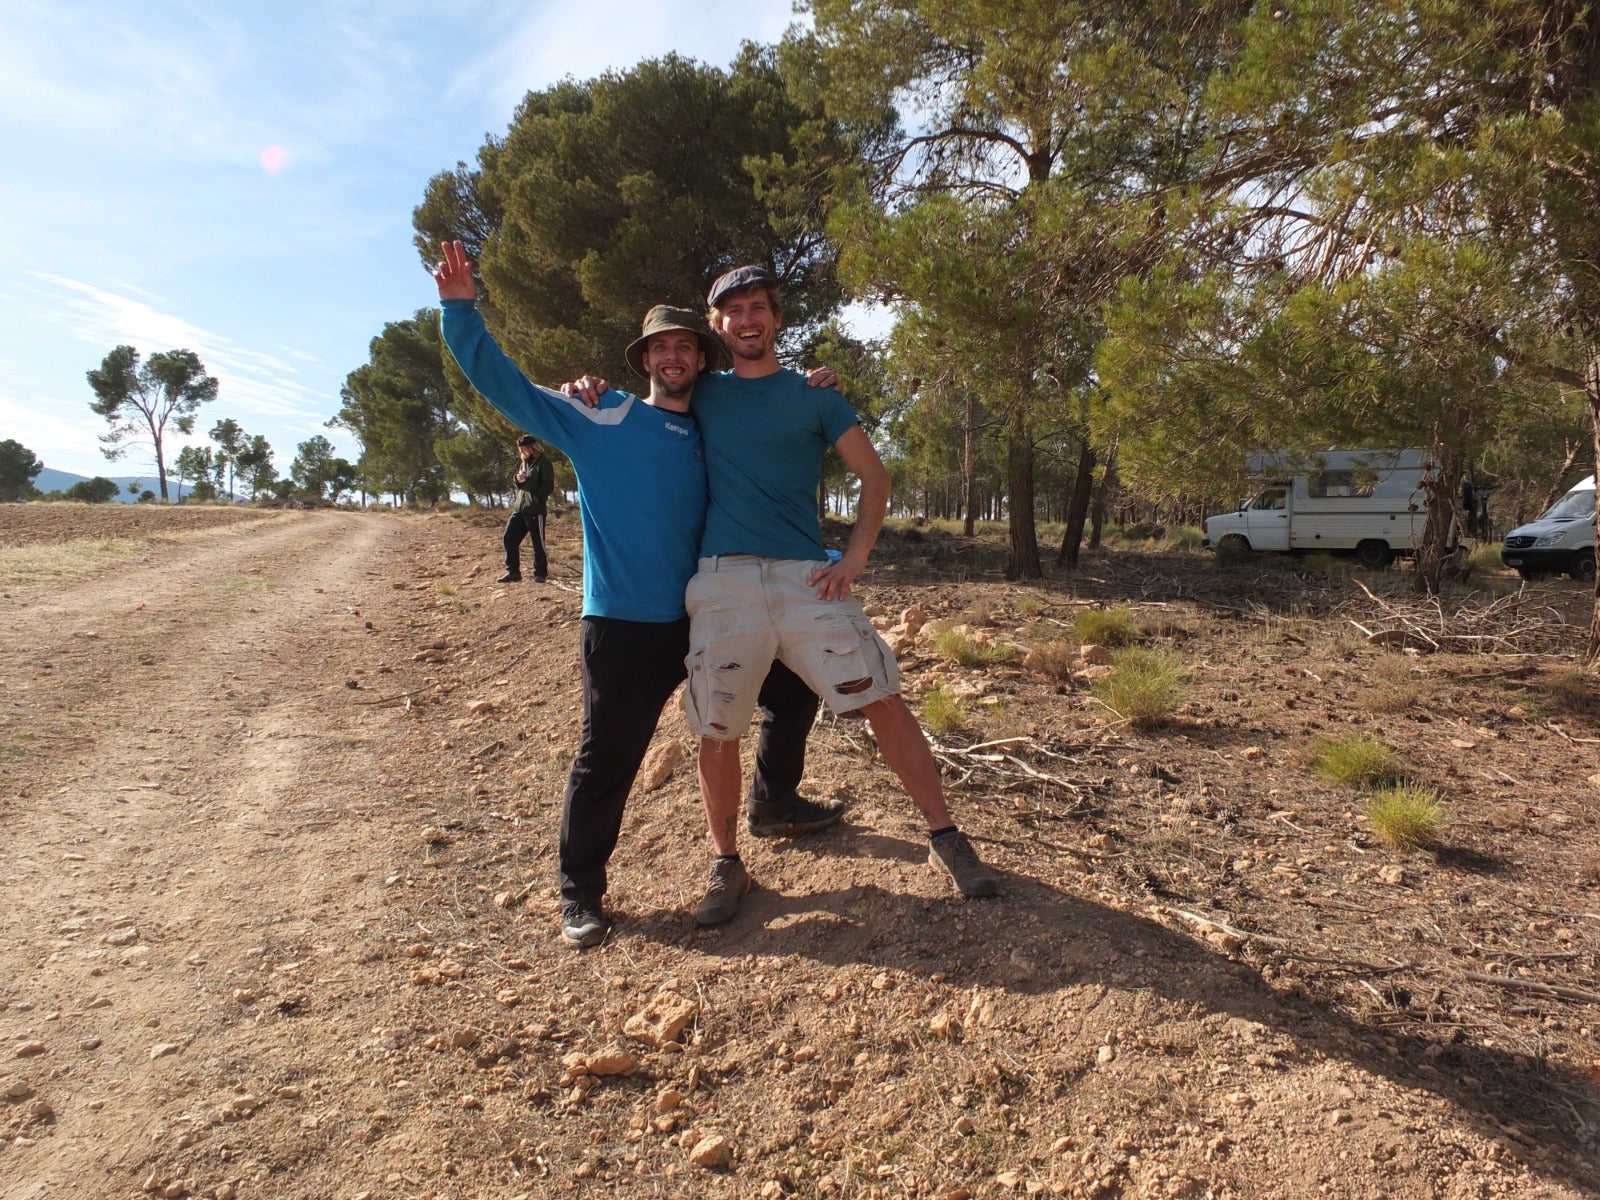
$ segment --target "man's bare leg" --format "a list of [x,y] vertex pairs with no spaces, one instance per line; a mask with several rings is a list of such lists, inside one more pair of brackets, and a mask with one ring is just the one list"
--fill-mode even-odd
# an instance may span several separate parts
[[913,801],[924,814],[931,830],[939,830],[955,824],[946,805],[938,768],[921,727],[900,696],[893,695],[866,706],[860,711],[870,724],[885,762],[898,777]]
[[956,826],[944,800],[942,782],[930,748],[920,726],[899,695],[893,695],[865,706],[861,711],[870,724],[886,764],[896,773],[905,789],[928,820],[930,835],[929,864],[949,876],[964,896],[991,896],[998,892],[998,879],[980,860],[969,839]]
[[741,790],[740,743],[738,739],[724,740],[702,737],[698,758],[698,775],[708,823],[708,829],[715,853],[707,892],[696,910],[696,920],[703,925],[721,924],[736,915],[740,900],[750,887],[748,875],[738,856],[738,838],[737,829]]

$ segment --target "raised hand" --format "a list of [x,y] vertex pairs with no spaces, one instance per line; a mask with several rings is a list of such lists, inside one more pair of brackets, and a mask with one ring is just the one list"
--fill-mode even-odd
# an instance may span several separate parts
[[470,261],[462,241],[441,242],[443,260],[432,270],[441,300],[476,300],[477,291]]

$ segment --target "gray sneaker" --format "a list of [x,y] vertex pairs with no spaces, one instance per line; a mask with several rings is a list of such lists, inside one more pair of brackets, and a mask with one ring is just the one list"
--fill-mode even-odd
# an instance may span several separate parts
[[703,926],[717,925],[726,922],[737,914],[741,900],[751,887],[749,876],[741,860],[716,858],[713,862],[706,892],[696,911],[696,921]]
[[998,890],[998,880],[995,874],[982,863],[967,836],[958,830],[931,840],[928,861],[930,865],[946,873],[965,897],[994,896]]
[[746,828],[751,835],[762,838],[799,836],[827,828],[838,822],[844,811],[844,804],[840,802],[820,803],[797,797],[787,804],[748,804],[746,816]]
[[592,947],[604,940],[610,925],[598,906],[593,906],[580,902],[569,902],[562,907],[562,936],[566,942],[580,948]]

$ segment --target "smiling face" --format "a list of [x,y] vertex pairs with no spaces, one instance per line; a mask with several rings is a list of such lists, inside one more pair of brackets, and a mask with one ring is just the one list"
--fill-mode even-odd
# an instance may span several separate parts
[[726,294],[711,311],[713,327],[735,358],[735,369],[763,366],[777,367],[775,348],[777,332],[781,327],[781,314],[768,288],[761,284]]
[[671,330],[650,336],[643,354],[643,365],[651,381],[653,397],[686,402],[705,363],[699,340],[694,334],[683,330]]

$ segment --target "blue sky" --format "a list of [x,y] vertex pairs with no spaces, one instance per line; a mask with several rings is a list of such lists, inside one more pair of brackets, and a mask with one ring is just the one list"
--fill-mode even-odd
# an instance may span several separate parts
[[220,398],[200,411],[199,434],[226,416],[270,440],[285,473],[299,443],[321,433],[353,460],[359,448],[346,432],[327,428],[344,376],[367,360],[367,344],[387,321],[405,319],[437,297],[411,245],[411,215],[430,176],[474,155],[488,133],[503,133],[520,96],[568,76],[584,79],[671,51],[726,67],[743,41],[772,42],[795,20],[790,0],[622,0],[415,3],[411,0],[246,0],[226,4],[172,0],[0,0],[0,41],[8,55],[0,85],[0,223],[11,239],[0,261],[0,438],[20,441],[49,467],[84,475],[155,475],[148,448],[108,463],[97,439],[107,425],[90,411],[86,376],[117,343],[133,344],[143,353],[192,348],[221,382]]

